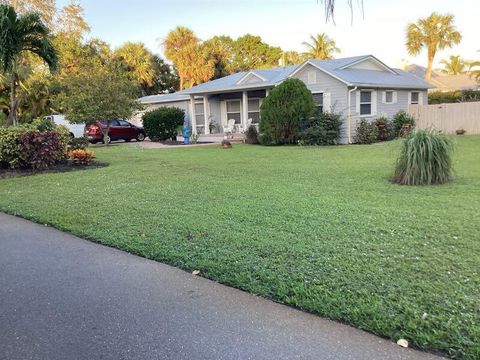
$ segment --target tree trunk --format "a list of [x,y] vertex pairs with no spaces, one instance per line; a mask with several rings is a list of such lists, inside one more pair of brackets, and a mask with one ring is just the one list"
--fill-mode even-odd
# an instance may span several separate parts
[[11,125],[15,126],[18,125],[17,118],[17,108],[18,104],[16,91],[18,83],[18,75],[15,71],[12,75],[12,84],[10,100],[10,110],[9,115],[7,121],[7,125]]
[[107,125],[105,129],[105,131],[103,131],[103,140],[105,145],[108,146],[110,141],[109,134],[108,136],[110,125],[110,120],[107,120]]
[[425,78],[428,81],[430,81],[431,77],[432,69],[433,65],[433,61],[435,54],[433,51],[429,50],[428,53],[428,63],[426,71]]

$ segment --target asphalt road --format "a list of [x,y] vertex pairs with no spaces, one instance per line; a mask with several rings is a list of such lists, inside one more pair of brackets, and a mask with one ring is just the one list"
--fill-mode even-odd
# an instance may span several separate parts
[[432,355],[407,349],[359,330],[281,305],[190,274],[175,268],[90,242],[54,229],[0,213],[0,359],[10,360],[21,359],[116,359],[370,359],[437,359]]

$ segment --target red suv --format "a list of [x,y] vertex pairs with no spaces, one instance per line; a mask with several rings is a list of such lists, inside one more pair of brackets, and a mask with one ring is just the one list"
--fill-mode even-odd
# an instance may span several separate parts
[[[138,141],[143,141],[145,138],[145,133],[143,128],[135,126],[127,121],[123,120],[111,120],[108,135],[110,141],[119,140],[123,139],[128,142],[135,138]],[[106,129],[107,125],[107,122],[103,120],[97,120],[95,125],[90,125],[86,127],[85,133],[91,143],[95,143],[103,141],[103,136],[102,129]]]

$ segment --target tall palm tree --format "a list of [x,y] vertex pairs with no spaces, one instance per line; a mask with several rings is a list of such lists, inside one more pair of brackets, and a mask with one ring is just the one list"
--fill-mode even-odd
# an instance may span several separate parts
[[474,78],[476,81],[480,83],[480,69],[473,69],[476,67],[480,67],[480,61],[471,61],[469,65],[470,73],[470,77]]
[[114,61],[117,61],[131,76],[137,83],[143,87],[146,86],[152,86],[155,75],[153,54],[149,51],[143,43],[139,42],[135,43],[127,42],[120,47],[114,52],[113,57]]
[[47,64],[51,71],[55,70],[57,65],[58,59],[57,53],[51,42],[50,31],[46,25],[41,20],[39,14],[35,13],[28,13],[18,16],[13,7],[6,5],[0,5],[0,65],[3,72],[11,76],[10,105],[10,110],[8,120],[8,124],[17,125],[17,110],[18,104],[17,93],[17,89],[19,82],[18,67],[23,53],[31,53],[36,55]]
[[335,53],[340,53],[340,49],[336,47],[336,44],[334,40],[330,38],[327,34],[323,33],[322,34],[312,35],[310,36],[311,42],[303,42],[302,44],[307,47],[309,56],[313,58],[323,60],[332,59]]
[[425,79],[429,81],[431,77],[433,61],[437,51],[452,47],[454,45],[459,44],[462,38],[460,33],[454,25],[454,16],[450,14],[441,14],[434,12],[428,17],[419,19],[416,23],[407,24],[406,45],[409,55],[418,55],[424,47],[427,49],[428,64]]
[[456,75],[461,74],[466,72],[467,68],[467,62],[457,55],[456,56],[452,55],[448,59],[450,60],[444,59],[443,58],[440,62],[444,67],[445,68],[441,71],[449,75]]
[[193,31],[185,27],[179,26],[173,30],[169,32],[163,42],[164,52],[167,59],[173,62],[179,71],[180,84],[180,88],[183,89],[185,88],[185,78],[181,70],[181,64],[179,67],[179,64],[184,62],[182,58],[185,56],[185,52],[181,50],[183,50],[186,48],[191,48],[195,45],[199,43],[199,40],[193,32]]

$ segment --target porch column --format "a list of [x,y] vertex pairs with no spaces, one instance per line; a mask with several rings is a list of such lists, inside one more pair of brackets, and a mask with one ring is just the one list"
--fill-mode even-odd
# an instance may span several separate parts
[[243,91],[242,96],[242,110],[241,123],[244,130],[246,130],[246,126],[248,117],[248,95],[247,91]]
[[269,89],[266,89],[266,96],[268,96],[270,91]]
[[194,95],[190,95],[190,106],[191,118],[192,134],[197,134],[196,123],[195,104],[195,100]]
[[205,134],[210,134],[209,124],[210,120],[210,108],[208,99],[208,95],[207,95],[203,97],[204,112],[205,122],[205,128],[204,130]]

